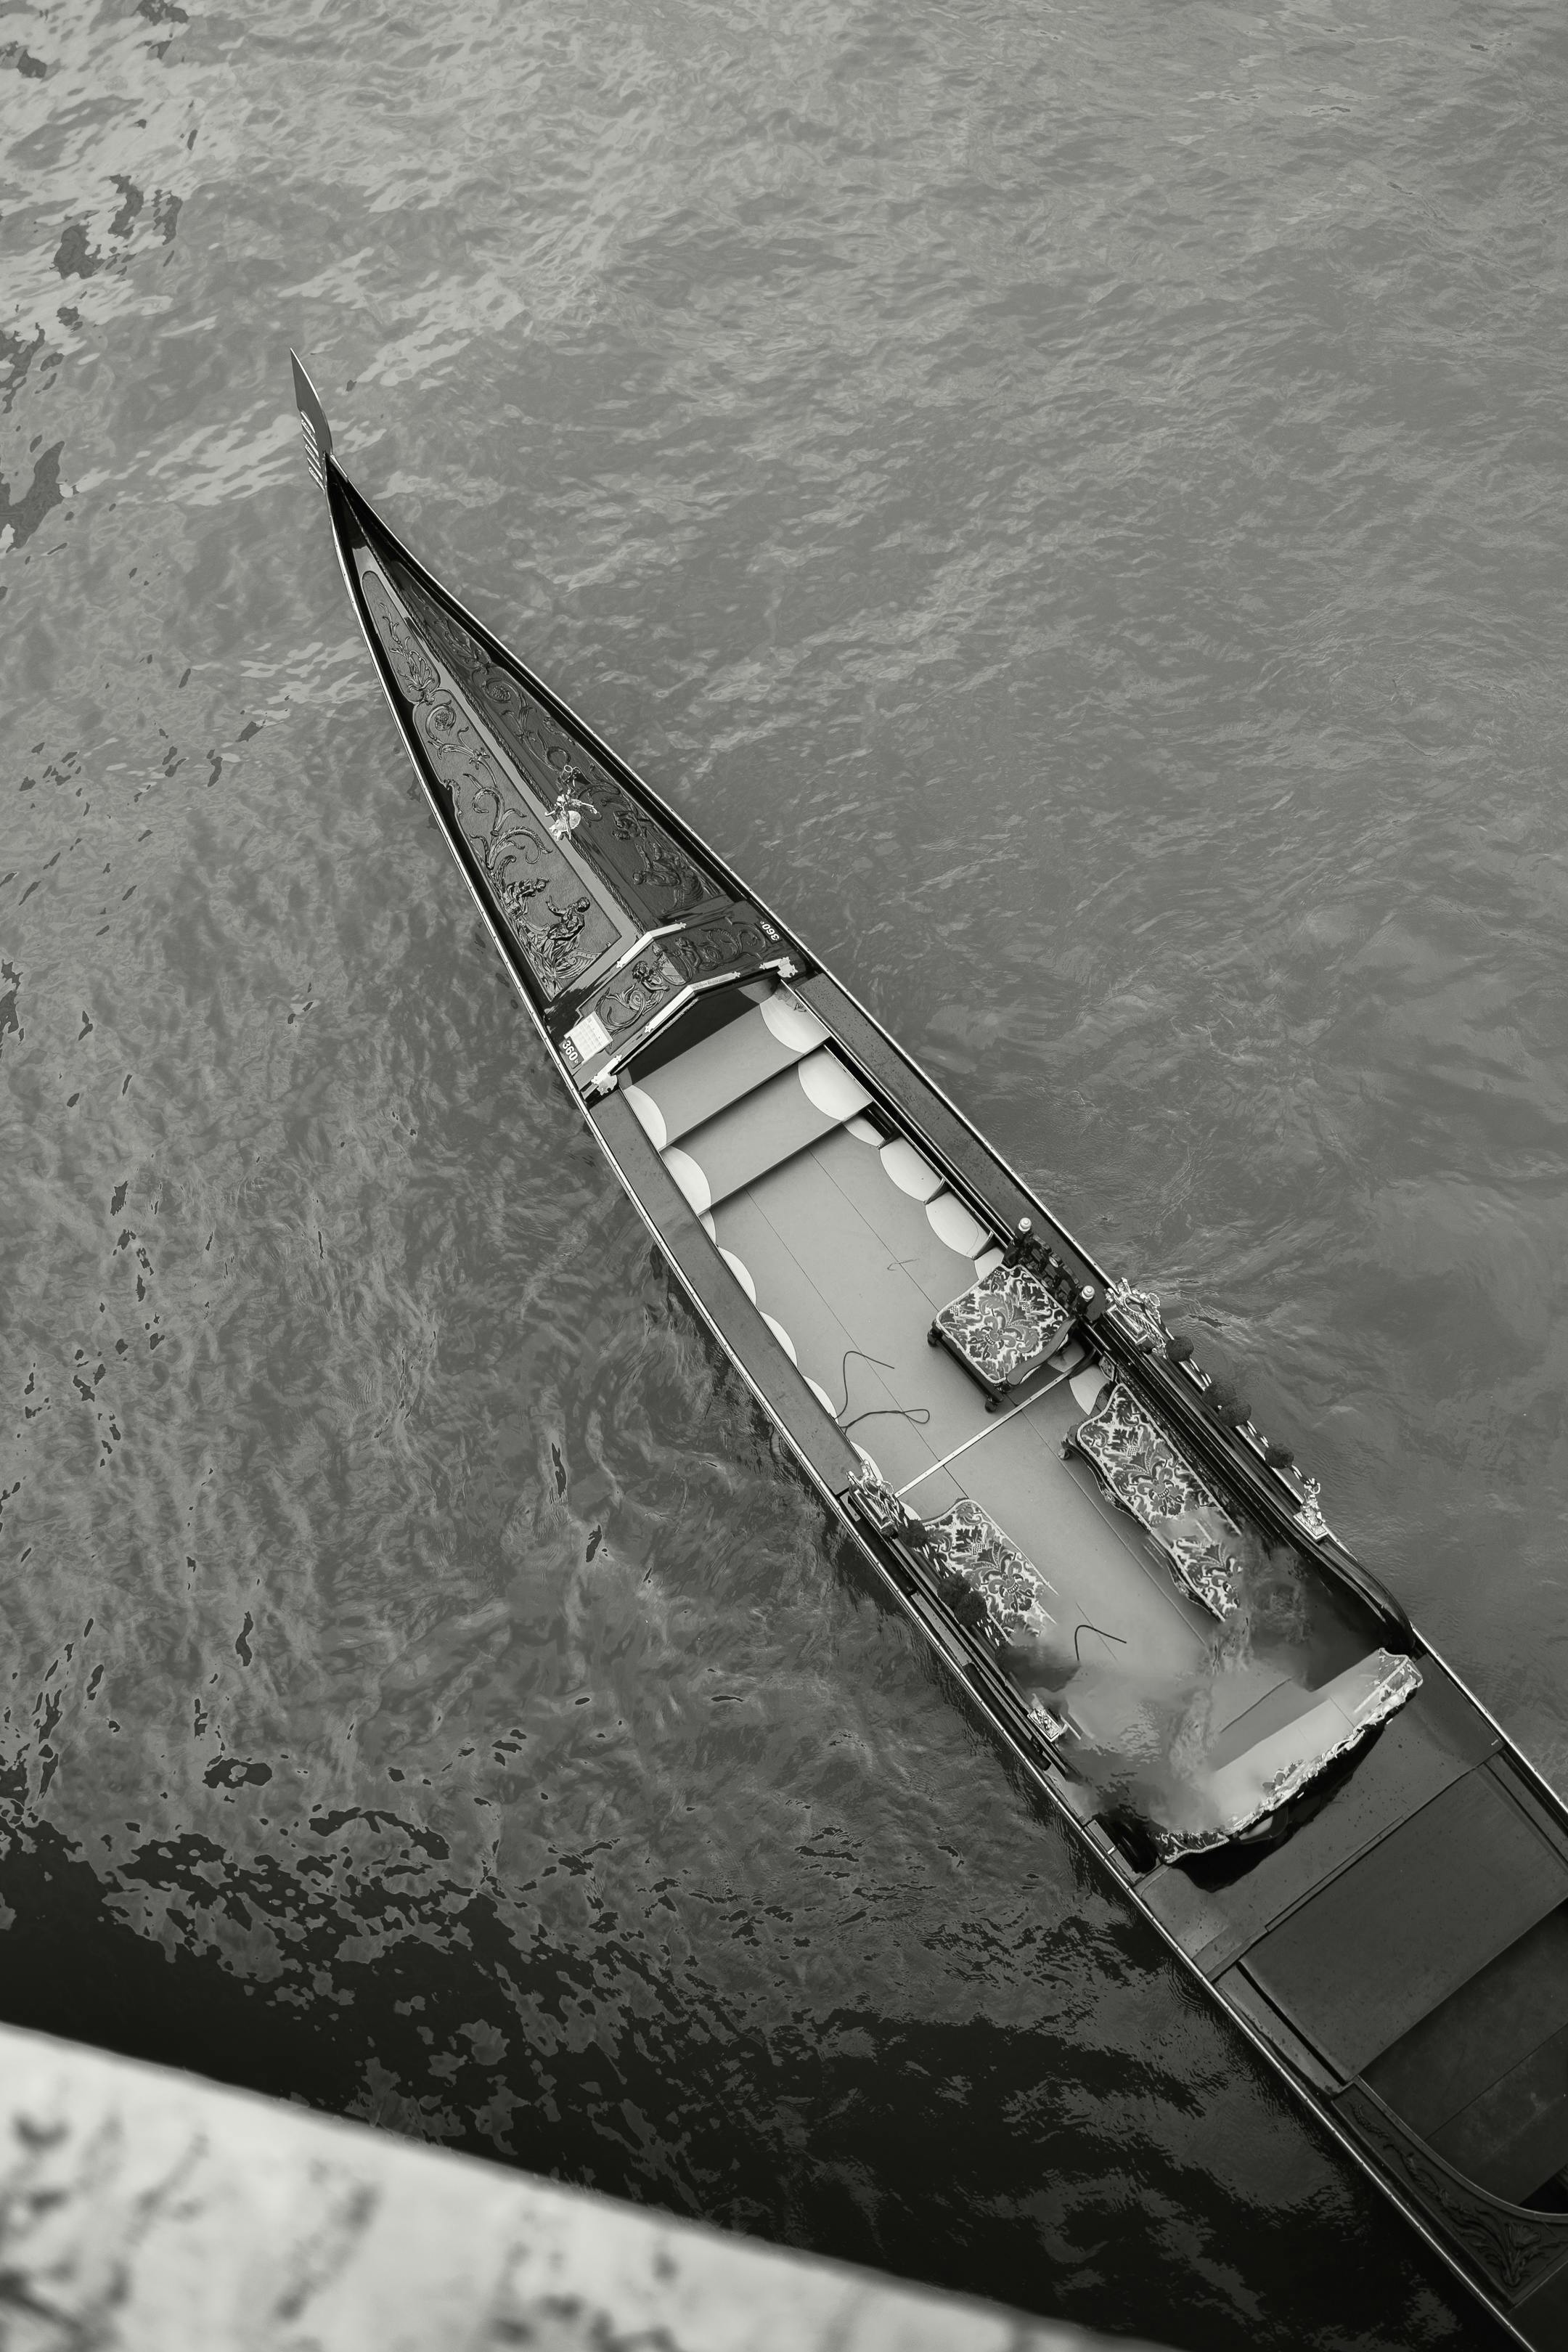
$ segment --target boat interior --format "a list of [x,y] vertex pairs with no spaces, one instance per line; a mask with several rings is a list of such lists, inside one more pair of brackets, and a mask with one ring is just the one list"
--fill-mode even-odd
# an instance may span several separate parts
[[612,1060],[623,1097],[757,1316],[756,1346],[780,1345],[925,1548],[940,1598],[972,1637],[985,1639],[1064,1762],[1102,1794],[1105,1820],[1131,1817],[1168,1853],[1254,1833],[1411,1694],[1419,1671],[1383,1648],[1355,1598],[1225,1507],[1097,1349],[1057,1267],[1026,1230],[994,1232],[910,1135],[806,1003],[764,970],[688,985],[661,944],[712,920],[716,960],[735,959],[745,909],[668,834],[418,581],[365,510],[353,556],[368,621],[438,793],[449,792],[457,835],[546,1001],[595,1008],[565,1034],[578,1067],[609,1051],[621,1021],[643,1041]]
[[967,1587],[982,1606],[972,1610],[1037,1718],[1079,1774],[1173,1842],[1201,1846],[1243,1832],[1355,1740],[1415,1684],[1415,1668],[1374,1647],[1352,1600],[1219,1506],[1096,1354],[1091,1333],[1037,1294],[1037,1322],[1005,1363],[981,1328],[994,1307],[1016,1308],[1016,1238],[988,1230],[861,1080],[815,1014],[788,988],[763,978],[700,1000],[643,1051],[619,1081],[624,1097],[745,1296],[880,1482],[918,1521],[951,1597]]

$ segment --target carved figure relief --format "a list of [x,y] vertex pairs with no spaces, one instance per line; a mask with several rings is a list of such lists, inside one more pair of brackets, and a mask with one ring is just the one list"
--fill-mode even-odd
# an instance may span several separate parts
[[473,635],[408,577],[399,573],[398,587],[425,636],[461,683],[551,811],[551,827],[562,840],[566,837],[646,928],[657,928],[718,894],[716,887],[662,828],[507,670],[492,663]]
[[449,691],[445,688],[412,615],[401,611],[380,579],[368,573],[363,580],[367,608],[402,693],[411,705],[414,726],[437,776],[450,793],[455,817],[491,885],[499,906],[544,995],[555,997],[602,956],[622,934],[608,910],[590,894],[547,825],[541,823]]

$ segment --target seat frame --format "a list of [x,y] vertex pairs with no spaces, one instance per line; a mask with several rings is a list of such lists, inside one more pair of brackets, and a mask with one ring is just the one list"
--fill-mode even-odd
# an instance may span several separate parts
[[[940,1310],[927,1331],[930,1346],[944,1348],[985,1393],[988,1411],[994,1412],[1008,1393],[1025,1384],[1067,1339],[1073,1319],[1074,1294],[1067,1268],[1026,1230],[984,1274]],[[1000,1346],[984,1357],[974,1349],[974,1336],[1005,1340],[1010,1324],[1030,1318],[1039,1319],[1040,1338],[1029,1353],[1005,1360]],[[965,1308],[970,1311],[971,1328],[965,1330]],[[984,1311],[994,1301],[994,1313]]]

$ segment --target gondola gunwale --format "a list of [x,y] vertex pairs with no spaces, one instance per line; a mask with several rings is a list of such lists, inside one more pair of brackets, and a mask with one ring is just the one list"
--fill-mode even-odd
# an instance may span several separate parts
[[[1541,2349],[1496,2294],[1456,2223],[1432,2221],[1385,2158],[1373,2153],[1338,2116],[1337,2097],[1377,2097],[1357,2074],[1345,2079],[1297,2035],[1308,2064],[1340,2084],[1338,2093],[1319,2085],[1199,1963],[1141,1890],[1138,1874],[1100,1821],[1075,1807],[1066,1768],[1032,1751],[975,1678],[979,1644],[930,1597],[920,1592],[851,1507],[850,1490],[833,1486],[703,1297],[598,1123],[597,1104],[588,1097],[552,1035],[522,961],[447,804],[447,797],[404,713],[403,698],[371,621],[347,542],[343,514],[368,516],[367,546],[380,537],[435,599],[643,804],[703,868],[719,875],[739,902],[758,908],[812,969],[874,1031],[917,1090],[932,1096],[981,1150],[1109,1292],[1106,1275],[961,1110],[870,1013],[662,797],[416,559],[350,479],[334,455],[319,402],[296,359],[296,382],[312,471],[326,495],[337,561],[403,741],[483,922],[557,1072],[574,1097],[597,1145],[691,1307],[880,1589],[921,1638],[932,1669],[1000,1745],[1009,1761],[1152,1929],[1163,1945],[1207,1993],[1333,2139],[1516,2342]],[[1288,1530],[1292,1540],[1380,1616],[1392,1611],[1417,1654],[1434,1664],[1496,1736],[1501,1748],[1560,1830],[1568,1832],[1568,1809],[1468,1685],[1411,1626],[1405,1612],[1335,1538],[1330,1551],[1297,1521]],[[1390,2109],[1390,2116],[1408,2147],[1442,2165],[1466,2196],[1528,2226],[1556,2218],[1511,2204],[1448,2165]],[[1097,1320],[1096,1344],[1116,1356],[1137,1391],[1145,1391],[1152,1373],[1173,1383],[1176,1369],[1152,1363],[1104,1311]],[[1225,1481],[1252,1498],[1250,1467],[1218,1451]],[[1555,2259],[1515,2301],[1515,2308],[1565,2274]],[[1366,1853],[1405,1824],[1403,1819],[1378,1832]],[[1214,1433],[1200,1422],[1196,1433],[1210,1452]],[[893,1097],[900,1119],[910,1120],[910,1108]],[[324,430],[313,431],[306,394]]]

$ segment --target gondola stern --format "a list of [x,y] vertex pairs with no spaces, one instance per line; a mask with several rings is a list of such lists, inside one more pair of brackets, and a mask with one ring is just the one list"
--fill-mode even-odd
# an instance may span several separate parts
[[295,395],[308,464],[318,488],[325,492],[327,486],[327,464],[332,451],[332,435],[321,401],[310,376],[297,353],[290,351]]

